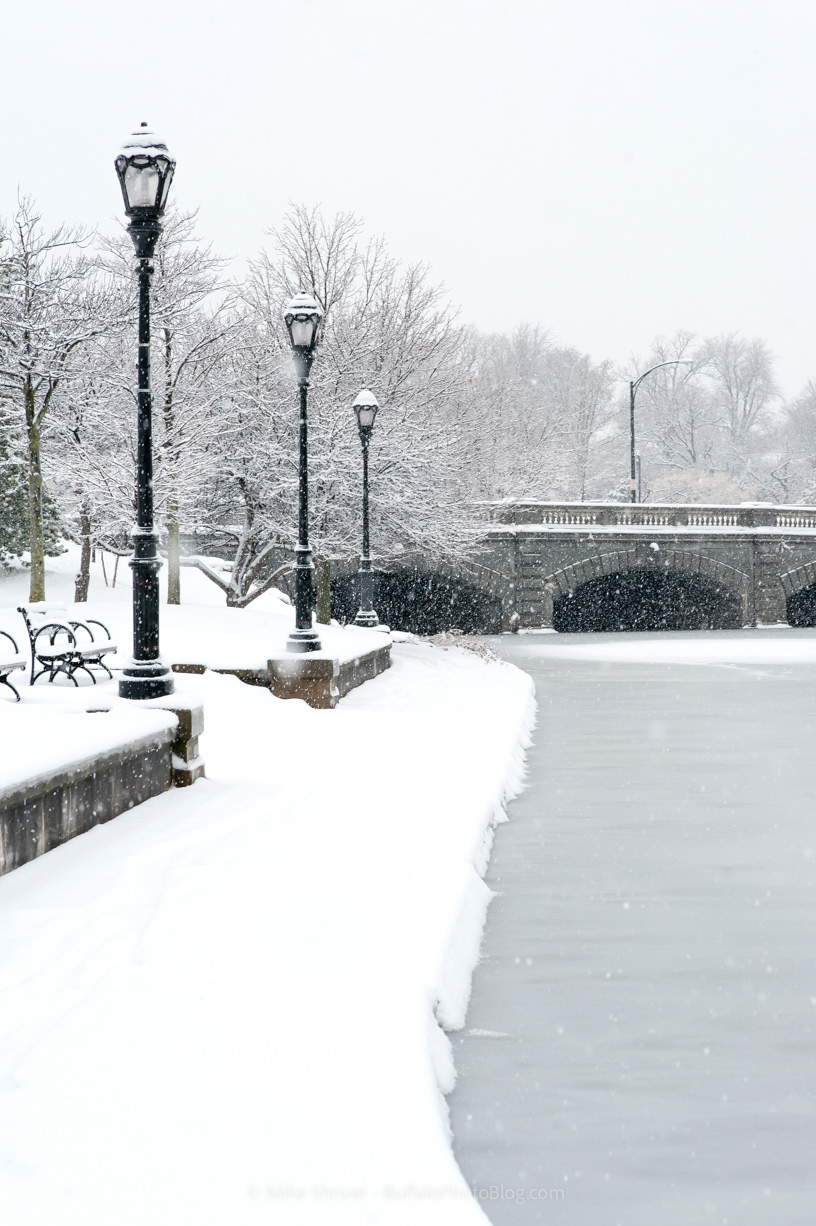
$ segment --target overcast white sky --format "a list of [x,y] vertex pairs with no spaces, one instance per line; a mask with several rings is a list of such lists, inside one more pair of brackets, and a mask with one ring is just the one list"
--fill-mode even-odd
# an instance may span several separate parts
[[144,118],[164,135],[178,159],[174,195],[180,206],[200,208],[200,230],[218,249],[241,259],[256,252],[291,200],[357,212],[404,260],[424,259],[461,309],[461,318],[483,329],[509,330],[524,319],[543,324],[562,342],[617,362],[646,351],[652,336],[682,327],[707,335],[729,330],[764,336],[778,355],[782,389],[790,396],[816,371],[816,168],[814,164],[816,4],[802,0],[451,0],[151,0],[43,0],[30,4],[5,2],[2,15],[0,215],[12,212],[18,187],[35,195],[48,223],[69,219],[109,228],[122,209],[112,164],[120,140]]

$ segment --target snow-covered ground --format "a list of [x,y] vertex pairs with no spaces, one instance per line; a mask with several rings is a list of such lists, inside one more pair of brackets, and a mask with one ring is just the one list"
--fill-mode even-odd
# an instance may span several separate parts
[[[243,617],[244,610],[226,607],[224,593],[198,569],[184,567],[181,573],[182,605],[161,607],[161,652],[168,662],[200,664],[215,668],[265,669],[268,659],[285,653],[285,641],[293,625],[294,610],[283,595],[274,588],[249,605],[252,617]],[[100,556],[93,566],[88,602],[74,607],[74,579],[78,566],[78,546],[70,545],[66,553],[47,561],[46,599],[74,608],[76,618],[92,617],[102,620],[119,646],[119,653],[105,657],[111,669],[121,668],[132,647],[132,600],[131,573],[125,558],[119,561],[115,587],[111,585],[115,566],[111,555],[107,555],[104,572]],[[28,600],[28,575],[26,571],[0,572],[0,629],[11,632],[21,651],[28,649],[23,619],[16,609]],[[355,627],[321,626],[320,631],[323,653],[344,660],[382,647],[382,634]],[[166,566],[160,574],[163,602],[166,598]]]
[[[184,678],[184,689],[204,701],[206,780],[155,799],[0,879],[0,1201],[4,1226],[108,1226],[249,1223],[434,1225],[485,1222],[451,1154],[444,1099],[453,1079],[449,1041],[440,1027],[461,1027],[489,893],[480,876],[504,801],[520,786],[523,747],[533,718],[532,688],[525,673],[463,652],[400,642],[391,670],[347,696],[335,711],[319,711],[214,673]],[[95,573],[88,609],[119,609],[127,626],[129,587],[106,588]],[[220,634],[216,605],[224,599],[204,577],[185,571],[183,598],[212,600],[212,638]],[[48,599],[70,601],[73,565],[62,558],[49,578]],[[20,575],[0,580],[3,625],[25,596]],[[170,612],[182,626],[202,613],[186,603]],[[265,606],[236,614],[249,628]]]

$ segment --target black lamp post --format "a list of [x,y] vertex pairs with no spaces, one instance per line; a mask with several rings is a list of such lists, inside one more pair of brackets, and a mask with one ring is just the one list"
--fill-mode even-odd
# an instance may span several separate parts
[[694,365],[691,360],[676,360],[660,363],[649,369],[629,384],[630,390],[630,500],[633,504],[639,501],[639,465],[640,459],[636,454],[635,423],[635,397],[637,388],[646,377],[655,371],[664,367],[683,364]]
[[296,618],[294,631],[290,633],[286,646],[288,651],[301,653],[321,650],[320,637],[313,627],[314,594],[313,577],[314,568],[308,534],[308,465],[307,398],[310,371],[318,339],[322,312],[314,298],[302,291],[292,299],[284,309],[284,317],[290,340],[298,380],[300,399],[299,444],[299,500],[298,543],[296,548],[295,575],[296,586],[295,605]]
[[120,697],[134,699],[148,699],[172,694],[174,687],[172,672],[159,658],[159,571],[161,563],[157,556],[157,536],[153,521],[152,404],[150,385],[150,287],[153,273],[152,258],[162,229],[160,219],[164,211],[176,162],[162,141],[143,124],[138,131],[129,137],[115,161],[129,223],[128,228],[138,263],[139,288],[137,466],[136,480],[137,510],[133,539],[134,553],[129,564],[133,571],[133,661],[124,670],[119,685]]
[[353,406],[356,413],[363,457],[363,540],[359,574],[360,584],[360,607],[355,618],[355,625],[372,628],[379,624],[377,613],[373,610],[373,574],[370,555],[369,532],[369,491],[368,462],[369,444],[379,404],[373,393],[366,389],[362,389],[356,399]]

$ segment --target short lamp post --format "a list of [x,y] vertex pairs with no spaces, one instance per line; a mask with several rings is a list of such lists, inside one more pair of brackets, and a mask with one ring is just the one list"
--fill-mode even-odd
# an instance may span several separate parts
[[153,271],[152,259],[162,228],[160,219],[164,212],[176,163],[166,145],[142,123],[141,128],[128,138],[114,163],[123,194],[129,234],[135,248],[139,287],[138,344],[137,370],[138,382],[136,486],[136,524],[133,531],[134,552],[129,564],[133,572],[133,659],[124,670],[119,685],[120,697],[132,699],[148,699],[169,695],[174,691],[173,672],[159,659],[159,561],[153,515],[152,403],[150,385],[150,289]]
[[369,524],[369,482],[368,467],[369,445],[374,423],[379,406],[378,401],[371,391],[362,388],[353,405],[356,414],[363,458],[363,500],[362,504],[363,538],[359,572],[360,588],[360,606],[355,618],[355,624],[362,627],[375,628],[379,623],[377,614],[373,608],[373,574],[370,555]]
[[691,360],[675,360],[660,363],[647,370],[636,379],[631,381],[629,385],[630,391],[630,502],[635,503],[640,500],[640,458],[636,453],[635,414],[635,399],[637,390],[641,382],[649,375],[659,369],[670,366],[685,365],[694,365]]
[[308,530],[308,455],[307,402],[309,376],[318,340],[322,313],[316,299],[302,291],[288,303],[283,313],[292,349],[300,396],[299,441],[299,488],[298,543],[296,547],[295,574],[295,629],[289,635],[286,646],[288,652],[302,653],[321,650],[321,641],[313,626],[314,596],[313,572],[314,568]]

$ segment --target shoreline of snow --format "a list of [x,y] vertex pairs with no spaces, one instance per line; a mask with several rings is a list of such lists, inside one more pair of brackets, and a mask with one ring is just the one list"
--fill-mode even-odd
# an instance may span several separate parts
[[[507,805],[524,789],[526,776],[526,751],[530,745],[537,714],[534,681],[528,677],[529,687],[526,704],[520,712],[517,725],[509,738],[512,743],[505,773],[494,795],[485,805],[481,841],[472,848],[471,862],[464,874],[458,907],[440,968],[433,1013],[438,1035],[433,1035],[431,1056],[441,1095],[445,1096],[453,1090],[457,1079],[452,1046],[447,1034],[464,1028],[472,989],[472,976],[479,961],[489,905],[495,895],[483,881],[489,864],[496,826],[507,821]],[[448,1105],[443,1096],[445,1120],[449,1127]]]
[[453,1158],[444,1090],[454,1077],[448,1028],[463,1022],[490,892],[482,879],[494,827],[523,778],[523,745],[532,723],[532,680],[510,664],[489,663],[466,651],[400,642],[391,669],[348,695],[334,711],[318,711],[223,675],[187,676],[184,688],[206,704],[202,750],[209,778],[156,798],[0,879],[0,1074],[0,1184],[8,1226],[109,1226],[178,1225],[255,1226],[278,1214],[291,1226],[356,1226],[362,1220],[399,1226],[473,1226],[486,1220]]

